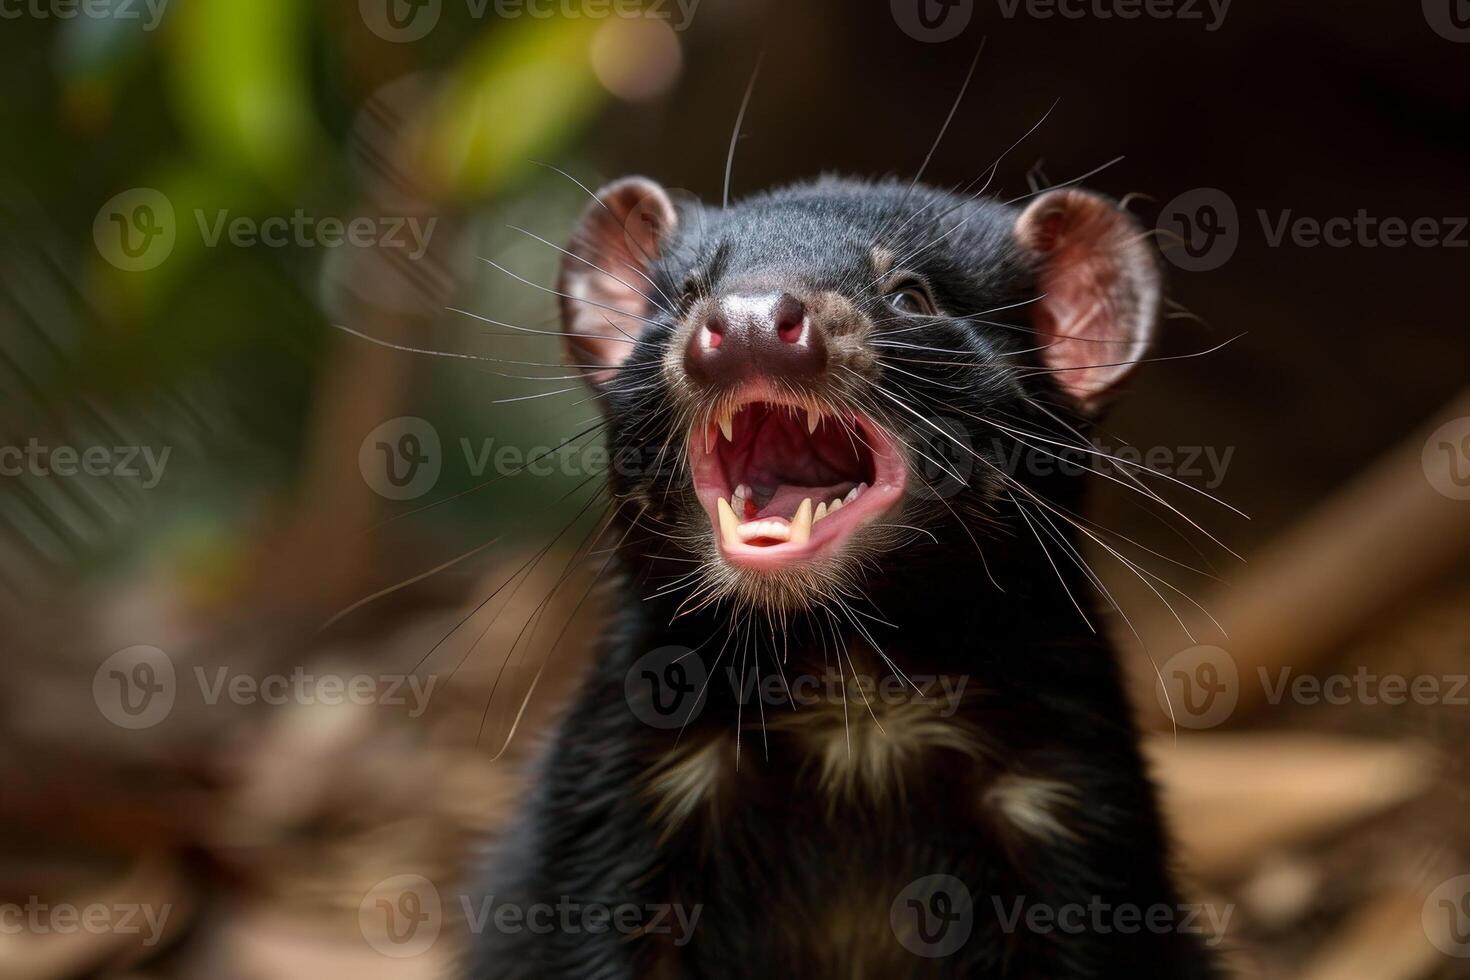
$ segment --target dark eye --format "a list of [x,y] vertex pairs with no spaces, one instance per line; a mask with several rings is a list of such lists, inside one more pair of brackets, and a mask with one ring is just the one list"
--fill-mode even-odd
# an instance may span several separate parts
[[902,315],[911,316],[919,316],[932,315],[934,311],[933,305],[924,290],[917,286],[907,286],[888,293],[885,300],[891,308]]

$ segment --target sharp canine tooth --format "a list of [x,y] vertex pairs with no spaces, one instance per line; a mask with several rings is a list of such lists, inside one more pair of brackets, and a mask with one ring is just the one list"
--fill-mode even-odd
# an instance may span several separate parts
[[813,507],[811,498],[805,498],[800,505],[790,524],[789,540],[793,543],[804,543],[809,539],[813,522]]
[[817,505],[813,517],[813,523],[819,522],[827,516],[827,503],[824,502]]
[[814,434],[820,423],[822,417],[819,411],[812,409],[807,409],[807,424],[809,435]]
[[733,441],[733,422],[731,410],[727,409],[722,411],[717,421],[720,430],[723,436],[726,441]]
[[742,539],[739,533],[740,523],[731,507],[730,503],[722,496],[718,501],[717,508],[722,538],[726,544],[740,544]]

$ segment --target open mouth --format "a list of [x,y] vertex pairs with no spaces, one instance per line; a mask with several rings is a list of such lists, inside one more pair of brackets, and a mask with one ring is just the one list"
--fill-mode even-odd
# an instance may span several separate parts
[[858,528],[887,512],[902,497],[906,469],[893,439],[867,417],[851,412],[836,413],[793,402],[752,399],[728,403],[708,425],[692,432],[690,450],[695,491],[711,520],[723,556],[733,564],[766,571],[838,552]]

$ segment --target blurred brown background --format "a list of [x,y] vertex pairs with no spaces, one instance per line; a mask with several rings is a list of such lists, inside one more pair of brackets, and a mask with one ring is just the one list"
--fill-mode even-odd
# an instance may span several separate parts
[[[734,118],[758,55],[765,57],[733,163],[736,195],[825,171],[910,176],[923,160],[983,36],[988,40],[972,85],[925,177],[943,186],[968,183],[1045,116],[999,166],[992,191],[1004,199],[1095,171],[1086,184],[1127,201],[1164,249],[1175,308],[1157,352],[1107,426],[1106,445],[1161,449],[1161,468],[1245,511],[1250,521],[1172,484],[1159,491],[1246,562],[1162,521],[1117,486],[1099,481],[1093,517],[1162,556],[1143,563],[1201,602],[1228,632],[1170,592],[1190,634],[1128,569],[1094,556],[1142,638],[1113,622],[1133,670],[1196,895],[1234,911],[1225,943],[1242,976],[1391,980],[1468,976],[1470,842],[1463,817],[1470,659],[1470,333],[1464,328],[1470,44],[1459,0],[1349,5],[1181,4],[1125,19],[1126,2],[1053,7],[993,0],[933,7],[925,29],[912,2],[662,3],[640,19],[573,2],[545,16],[462,0],[160,0],[79,6],[29,0],[0,19],[0,446],[38,449],[0,477],[0,592],[7,680],[0,701],[0,975],[7,977],[438,977],[452,970],[462,874],[521,790],[519,770],[597,633],[596,468],[576,452],[545,476],[474,462],[507,448],[522,460],[579,432],[595,411],[557,367],[555,341],[467,316],[543,330],[555,323],[551,298],[479,259],[549,285],[557,254],[509,225],[560,243],[586,196],[548,162],[590,186],[630,171],[718,200]],[[1280,221],[1355,219],[1429,220],[1427,242],[1389,247],[1360,224],[1340,247],[1271,238]],[[393,939],[391,912],[426,884],[443,905],[424,943]],[[1367,675],[1342,701],[1269,693],[1281,670],[1310,681]],[[403,487],[384,482],[377,442],[437,461]],[[1382,678],[1437,681],[1433,696],[1386,704]],[[324,222],[366,219],[367,245],[337,244]],[[63,449],[104,448],[93,473],[67,474]],[[392,349],[366,340],[522,362],[495,364]],[[332,678],[366,679],[363,697],[322,697]],[[1161,558],[1209,564],[1218,580],[1184,573]],[[66,910],[96,909],[96,929],[67,923]],[[260,238],[276,218],[281,245]]]

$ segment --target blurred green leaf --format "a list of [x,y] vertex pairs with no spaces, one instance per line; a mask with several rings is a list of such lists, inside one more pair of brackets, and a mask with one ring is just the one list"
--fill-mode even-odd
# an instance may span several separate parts
[[447,196],[474,199],[496,192],[531,165],[534,158],[563,144],[602,102],[605,93],[593,72],[588,51],[597,25],[588,18],[554,20],[543,23],[521,21],[491,34],[471,53],[430,111],[423,165],[433,181]]
[[291,187],[320,140],[311,109],[308,75],[309,49],[307,23],[312,7],[294,0],[190,0],[173,13],[171,44],[172,95],[184,126],[204,152],[233,167],[238,167],[280,190]]

